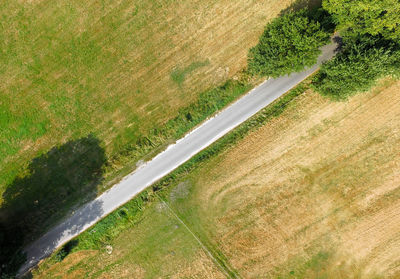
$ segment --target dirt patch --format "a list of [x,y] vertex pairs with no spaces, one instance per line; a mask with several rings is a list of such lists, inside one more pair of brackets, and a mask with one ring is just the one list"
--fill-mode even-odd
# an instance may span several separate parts
[[45,270],[41,275],[45,278],[56,278],[58,277],[68,279],[76,278],[80,278],[85,271],[80,268],[73,269],[76,265],[83,261],[87,260],[87,259],[96,255],[98,251],[93,251],[83,250],[85,251],[80,251],[73,253],[69,255],[61,262],[54,264],[50,268],[46,270],[41,266],[39,268]]
[[183,181],[185,182],[181,182],[176,186],[173,189],[170,193],[170,199],[173,203],[174,202],[179,199],[182,199],[187,198],[190,192],[191,184],[189,181]]
[[122,265],[115,266],[111,272],[106,273],[102,274],[102,278],[112,278],[116,279],[123,278],[131,278],[140,279],[145,278],[145,270],[136,264],[134,263],[125,263]]
[[203,250],[199,250],[197,254],[196,260],[185,266],[181,266],[171,278],[177,278],[175,279],[184,278],[205,278],[203,279],[210,278],[225,278],[224,274],[215,269],[215,265],[211,261],[209,257],[205,254]]

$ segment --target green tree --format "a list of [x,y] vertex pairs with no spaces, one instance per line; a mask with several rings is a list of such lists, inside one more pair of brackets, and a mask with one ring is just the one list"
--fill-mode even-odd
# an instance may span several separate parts
[[400,39],[400,0],[323,0],[323,8],[327,10],[332,15],[335,22],[338,26],[338,30],[346,30],[352,33],[356,36],[367,34],[374,35],[381,35],[388,39]]
[[254,74],[274,77],[299,71],[316,63],[317,58],[320,53],[319,47],[323,46],[328,41],[330,36],[328,31],[324,30],[319,22],[310,17],[308,12],[304,9],[297,12],[286,14],[273,20],[266,28],[260,39],[258,44],[249,51],[248,62],[249,71]]
[[385,40],[380,36],[375,36],[365,35],[355,40],[352,38],[345,38],[343,49],[335,58],[323,64],[320,70],[313,80],[313,87],[321,94],[329,97],[335,100],[343,100],[359,92],[363,92],[369,90],[376,82],[380,77],[389,76],[398,77],[400,70],[400,46],[392,41]]

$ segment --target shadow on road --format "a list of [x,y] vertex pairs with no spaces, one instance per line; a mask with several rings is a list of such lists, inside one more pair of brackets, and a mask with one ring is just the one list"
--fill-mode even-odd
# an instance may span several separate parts
[[[24,260],[21,251],[22,247],[33,240],[47,227],[53,224],[63,216],[69,208],[83,198],[92,199],[97,195],[97,187],[102,180],[103,167],[107,162],[106,155],[97,138],[92,135],[68,142],[63,145],[55,147],[46,153],[32,160],[28,167],[27,174],[17,178],[7,187],[2,197],[3,201],[0,210],[0,273],[13,273]],[[87,206],[92,206],[89,214],[85,216],[78,216],[73,230],[78,230],[89,220],[101,215],[101,204],[91,203]]]

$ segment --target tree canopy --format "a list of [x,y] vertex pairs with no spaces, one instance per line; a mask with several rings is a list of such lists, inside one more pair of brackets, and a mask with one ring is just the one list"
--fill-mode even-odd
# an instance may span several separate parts
[[398,77],[400,66],[400,46],[392,41],[388,41],[379,36],[364,35],[355,41],[352,39],[349,41],[345,38],[343,49],[335,58],[323,64],[320,70],[313,80],[313,86],[318,92],[335,100],[344,100],[358,92],[368,91],[374,85],[379,78],[386,76]]
[[286,14],[273,20],[272,22],[268,24],[257,45],[250,50],[248,64],[250,72],[261,75],[274,77],[302,70],[304,67],[314,65],[320,52],[319,47],[323,46],[328,40],[330,36],[328,32],[324,30],[319,22],[311,18],[306,10],[301,10],[297,12]]
[[400,73],[400,0],[323,0],[323,8],[331,14],[335,23],[343,38],[343,43],[341,52],[337,54],[335,58],[325,63],[313,80],[313,86],[320,93],[331,98],[337,100],[346,99],[351,95],[369,90],[381,78],[387,76],[398,77]]
[[388,39],[400,39],[400,0],[323,0],[323,8],[332,14],[334,20],[338,25],[338,29],[352,32],[358,35],[370,34],[371,35],[381,35]]

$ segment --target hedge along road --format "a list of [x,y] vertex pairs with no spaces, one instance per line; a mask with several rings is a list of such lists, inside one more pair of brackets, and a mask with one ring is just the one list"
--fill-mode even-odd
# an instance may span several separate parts
[[338,44],[332,43],[321,48],[322,52],[315,65],[301,72],[266,81],[204,123],[148,162],[127,176],[117,184],[94,200],[81,207],[72,215],[51,229],[45,234],[25,248],[27,260],[18,272],[20,276],[33,267],[42,259],[48,256],[57,248],[64,244],[131,199],[146,188],[181,165],[199,152],[204,149],[255,114],[301,82],[318,69],[322,62],[331,59],[334,55]]

